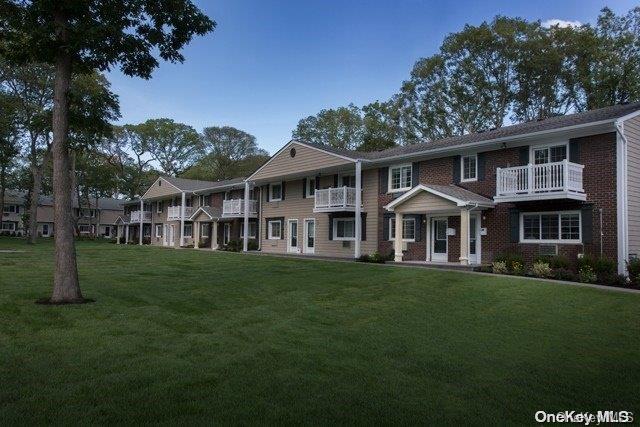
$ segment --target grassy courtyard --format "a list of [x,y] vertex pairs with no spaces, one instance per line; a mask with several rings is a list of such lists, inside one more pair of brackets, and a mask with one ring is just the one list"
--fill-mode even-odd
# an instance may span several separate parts
[[640,412],[640,295],[522,280],[416,269],[131,246],[84,242],[78,244],[80,274],[84,295],[97,301],[83,306],[40,306],[33,301],[49,295],[52,272],[52,242],[31,247],[19,240],[2,238],[0,250],[15,249],[25,252],[0,253],[0,424],[138,423],[363,423],[367,421],[417,423],[532,423],[534,411],[614,409]]

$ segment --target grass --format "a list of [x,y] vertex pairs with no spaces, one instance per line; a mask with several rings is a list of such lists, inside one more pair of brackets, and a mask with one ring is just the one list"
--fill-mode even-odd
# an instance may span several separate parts
[[79,269],[84,295],[97,302],[79,306],[40,306],[33,301],[49,295],[52,275],[52,246],[50,240],[31,247],[16,239],[0,238],[0,249],[20,249],[21,253],[0,253],[0,424],[135,424],[294,423],[301,424],[402,423],[531,424],[536,410],[640,410],[640,295],[553,284],[507,277],[503,278],[439,271],[235,254],[78,242]]

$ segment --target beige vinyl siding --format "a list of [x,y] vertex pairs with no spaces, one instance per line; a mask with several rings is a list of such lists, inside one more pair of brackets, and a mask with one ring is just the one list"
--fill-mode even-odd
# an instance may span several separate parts
[[458,209],[455,203],[439,196],[423,191],[396,207],[394,212],[405,213],[421,213],[439,211],[449,211],[453,209]]
[[[272,179],[276,180],[280,177],[292,174],[302,174],[307,172],[311,175],[324,168],[338,167],[344,165],[352,164],[354,162],[332,154],[296,143],[291,143],[273,157],[265,166],[252,176],[252,180]],[[290,156],[290,149],[295,147],[296,153],[295,157]]]
[[[329,213],[314,213],[314,198],[303,198],[302,180],[287,181],[285,185],[285,200],[277,202],[266,202],[266,195],[263,191],[263,209],[260,227],[260,234],[262,241],[262,251],[266,253],[287,253],[288,232],[287,225],[289,219],[298,219],[298,244],[302,254],[304,239],[304,219],[315,219],[316,233],[314,255],[319,256],[351,258],[354,254],[354,242],[350,242],[349,247],[343,247],[343,241],[329,240]],[[363,187],[363,212],[367,212],[366,223],[366,241],[362,241],[361,250],[362,254],[370,254],[377,250],[378,230],[378,208],[377,204],[378,190],[378,170],[365,170],[362,177]],[[266,218],[284,217],[283,232],[283,239],[275,240],[267,240]],[[320,188],[327,188],[333,185],[333,175],[321,177]]]
[[640,256],[640,116],[637,116],[624,122],[624,131],[628,144],[627,150],[628,162],[628,225],[629,245],[629,254],[635,254]]
[[149,188],[144,195],[145,200],[153,198],[168,196],[173,196],[180,195],[181,191],[171,184],[162,178],[158,178]]

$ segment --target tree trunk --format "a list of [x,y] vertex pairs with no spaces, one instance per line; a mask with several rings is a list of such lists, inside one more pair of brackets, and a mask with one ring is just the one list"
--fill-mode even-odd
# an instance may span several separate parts
[[32,177],[33,179],[31,196],[29,208],[29,236],[28,243],[35,244],[37,237],[37,215],[39,195],[41,191],[42,179],[42,172],[37,164],[32,164]]
[[4,201],[5,197],[6,177],[6,168],[4,165],[0,167],[0,232],[2,228],[4,213],[4,208],[5,204]]
[[[72,64],[71,55],[60,47],[56,57],[56,71],[54,87],[53,124],[53,141],[52,145],[53,165],[53,178],[55,241],[55,263],[53,292],[50,302],[57,303],[70,303],[83,301],[78,279],[72,213],[72,191],[70,177],[70,159],[67,139],[68,135],[68,115],[69,111],[68,94],[70,85]],[[64,13],[58,10],[54,14],[54,18],[58,40],[64,45],[67,41],[66,31],[67,19]]]

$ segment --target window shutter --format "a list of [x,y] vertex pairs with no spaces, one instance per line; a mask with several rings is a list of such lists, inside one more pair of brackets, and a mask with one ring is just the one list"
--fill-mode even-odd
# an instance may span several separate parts
[[329,214],[328,217],[329,222],[328,231],[328,240],[331,241],[333,240],[333,214]]
[[[286,228],[286,223],[284,217],[280,217],[282,218],[277,218],[280,220],[281,228],[281,240],[285,239],[285,231],[287,227]],[[283,199],[284,201],[284,197],[283,196]],[[282,195],[284,196],[284,194]],[[284,182],[283,183],[284,185]],[[287,231],[288,233],[288,230]]]
[[478,181],[482,181],[485,179],[486,167],[486,153],[478,153],[477,156],[477,171]]
[[419,183],[420,167],[420,163],[418,162],[413,162],[412,165],[412,187],[416,187]]
[[529,146],[524,146],[526,147],[520,147],[519,152],[520,165],[526,165],[530,162],[529,155]]
[[569,149],[569,161],[575,163],[580,163],[580,144],[579,140],[570,140]]
[[285,200],[285,181],[282,181],[281,184],[281,200]]
[[418,242],[422,240],[422,222],[424,215],[419,214],[411,215],[411,217],[413,217],[415,221],[415,241]]
[[388,180],[389,168],[387,167],[382,167],[384,168],[379,168],[378,172],[379,174],[379,193],[382,194],[386,194],[388,191]]
[[338,188],[339,184],[339,178],[338,174],[335,174],[334,177],[334,183],[333,187],[336,188]]
[[454,157],[453,162],[453,180],[455,184],[456,184],[460,183],[461,179],[460,175],[461,171],[461,155],[460,157],[459,155]]
[[363,212],[361,214],[361,241],[366,241],[366,223],[367,213]]
[[305,198],[306,198],[307,194],[306,195],[307,187],[307,178],[303,178],[302,183],[302,197]]
[[520,229],[519,220],[519,210],[515,208],[511,208],[509,211],[509,221],[510,239],[511,243],[519,243],[519,227]]
[[383,216],[383,236],[382,240],[387,241],[389,241],[390,232],[389,228],[389,224],[390,220],[396,214],[386,213]]
[[593,242],[593,205],[587,205],[581,208],[582,243],[589,244]]

